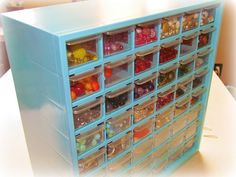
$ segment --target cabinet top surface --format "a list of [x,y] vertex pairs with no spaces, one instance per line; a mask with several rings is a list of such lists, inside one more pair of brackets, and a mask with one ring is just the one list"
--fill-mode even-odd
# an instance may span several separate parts
[[204,7],[214,5],[220,3],[220,0],[148,0],[83,0],[78,2],[31,9],[12,12],[6,13],[2,16],[8,17],[37,28],[50,33],[57,35],[62,35],[69,34],[75,32],[80,32],[82,33],[90,30],[101,29],[101,31],[111,30],[114,25],[125,26],[128,24],[133,24],[155,19],[158,18]]

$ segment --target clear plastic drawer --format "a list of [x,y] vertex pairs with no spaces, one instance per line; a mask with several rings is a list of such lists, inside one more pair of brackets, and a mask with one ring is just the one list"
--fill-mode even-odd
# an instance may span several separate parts
[[156,147],[160,145],[169,139],[171,135],[172,127],[173,126],[169,126],[165,128],[161,131],[154,135],[154,147]]
[[196,10],[194,11],[186,12],[183,16],[182,23],[183,23],[182,25],[183,31],[186,31],[194,29],[198,27],[199,23],[200,10]]
[[159,20],[155,20],[157,21],[151,21],[149,22],[136,25],[135,32],[135,46],[138,47],[147,44],[157,41],[158,35],[157,30],[157,26],[159,22]]
[[133,132],[134,130],[134,142],[137,142],[142,139],[146,137],[150,134],[152,133],[153,129],[153,119],[150,119],[150,120],[135,128],[134,128]]
[[174,112],[174,108],[173,106],[167,109],[168,110],[163,111],[156,116],[155,121],[156,119],[156,123],[155,125],[156,129],[160,129],[161,128],[171,121],[173,117]]
[[188,109],[190,100],[191,100],[191,97],[190,96],[176,103],[175,108],[175,117],[177,117],[183,113]]
[[182,60],[180,61],[180,65],[178,69],[178,78],[180,78],[190,73],[194,70],[194,62],[195,58],[197,58],[196,54],[195,56],[191,56],[191,57],[184,60]]
[[132,77],[132,68],[134,57],[132,56],[128,56],[130,57],[124,58],[124,59],[113,62],[109,62],[105,64],[104,68],[105,86],[108,87],[124,80],[126,80]]
[[185,141],[185,132],[183,132],[173,138],[170,143],[171,149],[175,150],[173,149],[175,149]]
[[159,51],[159,47],[157,46],[153,47],[152,49],[148,49],[148,50],[136,53],[136,56],[134,66],[135,67],[134,69],[135,75],[137,75],[151,69],[152,68],[156,66],[157,56],[157,52]]
[[149,94],[150,93],[151,93],[155,90],[156,86],[156,83],[157,73],[153,73],[153,74],[147,77],[140,79],[136,80],[135,82],[134,95],[134,99],[137,99]]
[[175,64],[171,66],[160,70],[159,73],[158,82],[158,86],[159,88],[167,85],[173,82],[176,78],[176,73],[177,69],[179,66],[178,62],[177,64],[176,62]]
[[101,67],[97,67],[92,70],[84,73],[70,76],[70,86],[71,96],[72,102],[80,97],[87,96],[99,91],[101,88],[101,75],[102,71]]
[[139,160],[150,152],[152,151],[153,145],[153,138],[149,138],[148,140],[139,145],[133,149],[133,161],[137,161]]
[[101,118],[102,114],[102,109],[103,101],[102,97],[98,97],[100,98],[97,98],[93,101],[92,101],[80,106],[78,106],[74,108],[73,109],[74,125],[75,129],[77,129],[90,123]]
[[174,135],[184,128],[185,128],[185,127],[187,124],[187,118],[188,117],[184,116],[179,119],[174,121],[173,124],[173,135]]
[[191,89],[192,83],[192,82],[194,79],[194,77],[192,76],[188,78],[182,82],[181,82],[177,84],[176,97],[177,98],[181,97],[189,93]]
[[132,27],[126,27],[128,28],[124,28],[112,31],[107,32],[103,34],[103,40],[104,56],[108,56],[114,54],[115,54],[126,51],[131,49],[131,39],[130,34],[132,30]]
[[162,19],[161,26],[161,37],[162,39],[165,38],[175,35],[179,34],[180,30],[180,15],[176,15],[176,16],[167,17]]
[[200,33],[196,32],[190,35],[186,36],[184,36],[182,37],[182,41],[180,51],[180,55],[182,56],[190,53],[196,50],[197,48],[197,43],[198,39],[197,39],[199,34]]
[[198,48],[201,48],[211,44],[212,37],[212,33],[217,29],[215,27],[211,27],[205,30],[201,30],[198,41]]
[[135,123],[141,121],[143,119],[148,117],[154,113],[155,106],[155,102],[156,100],[154,97],[149,100],[143,103],[139,104],[134,107],[134,112],[133,117],[134,115],[134,121]]
[[174,101],[174,96],[176,89],[175,85],[174,87],[173,85],[171,88],[167,90],[160,93],[159,92],[157,96],[157,100],[156,109],[158,110],[170,104]]
[[106,93],[105,97],[105,101],[106,107],[105,105],[106,111],[106,113],[109,113],[113,111],[117,110],[122,107],[123,107],[131,102],[132,93],[133,87],[131,84],[128,84],[128,85],[120,89]]
[[194,137],[187,142],[186,143],[184,146],[184,154],[186,152],[194,146],[195,141],[195,137]]
[[161,46],[159,60],[159,64],[163,64],[171,61],[177,58],[179,49],[180,39],[177,39],[175,40],[167,43],[161,44]]
[[132,134],[133,133],[129,132],[127,134],[116,140],[111,142],[107,145],[107,158],[110,159],[114,158],[115,157],[123,152],[129,148],[132,143]]
[[105,160],[105,148],[101,148],[101,149],[94,153],[85,157],[84,158],[79,160],[78,163],[79,173],[81,174],[85,174],[93,170],[94,170],[99,167],[103,164],[104,164]]
[[126,112],[116,117],[108,119],[106,123],[106,129],[107,137],[110,138],[114,136],[115,135],[120,134],[118,133],[122,132],[130,127],[132,122],[131,121],[132,110],[127,110]]
[[196,123],[195,121],[192,125],[191,124],[189,128],[188,126],[188,129],[186,131],[186,139],[187,139],[195,135],[196,135],[198,124],[197,120]]
[[76,140],[77,150],[78,154],[81,154],[88,151],[89,150],[97,146],[103,142],[104,140],[104,124],[101,124],[96,127],[86,132],[80,133],[80,134],[76,136]]
[[196,88],[201,85],[205,82],[206,76],[208,73],[208,69],[206,69],[202,71],[195,74],[195,79],[193,81],[193,88]]
[[201,52],[200,51],[197,55],[197,58],[195,60],[195,68],[196,70],[207,65],[209,61],[209,56],[212,50],[213,49],[209,48],[205,50]]
[[192,122],[194,120],[198,119],[202,106],[200,105],[198,105],[198,106],[191,110],[190,111],[188,114],[188,123]]
[[200,21],[201,26],[209,24],[214,22],[215,18],[215,8],[210,7],[208,8],[203,9],[201,16],[201,23]]
[[191,106],[192,106],[201,101],[203,95],[205,91],[204,87],[202,87],[202,88],[192,93]]
[[66,43],[67,52],[67,56],[68,62],[69,67],[78,66],[84,64],[90,63],[90,62],[98,60],[97,48],[98,39],[101,37],[99,36],[91,36],[91,37],[79,39],[78,40],[70,41]]

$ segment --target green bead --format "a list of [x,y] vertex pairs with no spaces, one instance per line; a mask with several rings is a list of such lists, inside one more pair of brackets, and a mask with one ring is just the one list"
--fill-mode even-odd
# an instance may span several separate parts
[[86,146],[85,145],[81,145],[80,148],[80,150],[78,151],[82,152],[86,151]]
[[97,143],[96,139],[93,139],[92,142],[92,146],[96,146],[97,144]]
[[80,142],[80,144],[86,144],[86,139],[81,139]]

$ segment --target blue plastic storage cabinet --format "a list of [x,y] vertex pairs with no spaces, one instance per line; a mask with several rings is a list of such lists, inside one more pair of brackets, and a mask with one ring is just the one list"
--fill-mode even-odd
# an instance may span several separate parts
[[8,13],[3,15],[4,32],[25,133],[32,166],[36,176],[51,174],[59,176],[158,176],[166,176],[198,151],[207,103],[216,51],[222,11],[221,2],[217,0],[207,0],[191,1],[183,0],[177,1],[125,0],[118,1],[112,0],[93,0]]

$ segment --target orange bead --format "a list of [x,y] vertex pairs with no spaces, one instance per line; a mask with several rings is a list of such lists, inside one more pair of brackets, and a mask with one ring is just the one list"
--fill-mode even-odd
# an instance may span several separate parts
[[71,90],[71,99],[74,100],[77,98],[76,92],[73,90]]
[[100,89],[100,85],[99,85],[98,81],[92,81],[91,83],[93,91],[98,91]]
[[86,90],[89,91],[93,90],[93,87],[91,83],[93,82],[86,82],[85,85],[84,85]]

